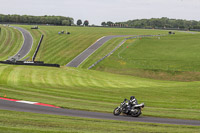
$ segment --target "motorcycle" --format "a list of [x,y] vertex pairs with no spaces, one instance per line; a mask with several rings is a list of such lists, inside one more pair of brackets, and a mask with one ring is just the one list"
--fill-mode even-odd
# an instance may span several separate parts
[[136,117],[140,116],[142,112],[141,111],[143,107],[144,109],[144,103],[138,104],[134,104],[130,109],[129,101],[127,99],[123,99],[125,100],[119,105],[121,106],[118,106],[118,107],[114,109],[113,114],[116,116],[121,115],[119,114],[123,113],[127,115],[131,115],[132,117]]

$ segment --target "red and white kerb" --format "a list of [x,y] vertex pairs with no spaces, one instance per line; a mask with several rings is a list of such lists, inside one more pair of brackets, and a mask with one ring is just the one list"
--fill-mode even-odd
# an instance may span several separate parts
[[5,98],[0,97],[0,99],[10,101],[18,102],[19,103],[32,104],[36,105],[45,106],[57,108],[61,108],[53,105],[41,103],[37,102],[25,101],[13,99]]

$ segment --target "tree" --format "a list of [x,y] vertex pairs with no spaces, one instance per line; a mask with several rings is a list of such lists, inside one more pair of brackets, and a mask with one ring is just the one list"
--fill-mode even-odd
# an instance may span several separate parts
[[192,28],[197,29],[195,28],[199,29],[198,26],[199,24],[200,26],[200,21],[189,20],[175,19],[170,19],[166,17],[161,17],[163,18],[156,18],[146,19],[142,19],[130,20],[126,22],[122,22],[123,24],[128,25],[132,27],[141,28],[174,28],[187,29]]
[[85,26],[88,26],[89,25],[89,21],[87,20],[85,20],[84,23]]
[[42,16],[38,16],[22,15],[22,16],[14,14],[15,15],[6,15],[0,14],[0,22],[15,23],[20,23],[37,24],[49,24],[62,25],[63,20],[67,20],[68,22],[67,24],[66,22],[63,24],[72,25],[74,21],[74,19],[73,18],[61,16],[46,16],[48,15]]
[[79,27],[82,23],[82,20],[78,19],[80,20],[77,20],[77,24]]
[[62,25],[70,26],[71,24],[70,20],[63,20],[62,23]]
[[114,23],[110,21],[108,21],[107,24],[108,26],[112,26]]
[[106,22],[102,22],[101,24],[102,26],[106,26]]

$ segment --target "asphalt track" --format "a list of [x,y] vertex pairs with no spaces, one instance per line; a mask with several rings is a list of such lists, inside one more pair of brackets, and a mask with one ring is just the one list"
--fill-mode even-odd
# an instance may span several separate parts
[[98,40],[84,51],[76,57],[65,66],[72,67],[77,67],[85,60],[93,53],[99,48],[106,42],[111,39],[119,37],[123,37],[134,36],[132,35],[112,35],[114,36],[109,36],[103,37]]
[[173,119],[165,118],[147,117],[141,116],[137,118],[133,117],[125,116],[115,116],[111,113],[103,113],[84,111],[76,110],[72,110],[60,108],[47,107],[38,105],[28,104],[20,103],[11,101],[1,100],[0,101],[0,109],[3,110],[8,110],[24,112],[28,112],[44,114],[58,115],[67,116],[80,117],[87,118],[91,118],[109,120],[127,121],[142,122],[151,123],[170,124],[183,125],[187,125],[200,126],[200,121],[195,120],[191,120]]
[[18,53],[11,57],[11,58],[15,58],[16,60],[20,60],[21,59],[27,55],[31,49],[33,44],[33,39],[30,33],[26,30],[22,28],[14,26],[10,26],[17,29],[22,33],[24,40],[23,44],[21,48],[18,52]]

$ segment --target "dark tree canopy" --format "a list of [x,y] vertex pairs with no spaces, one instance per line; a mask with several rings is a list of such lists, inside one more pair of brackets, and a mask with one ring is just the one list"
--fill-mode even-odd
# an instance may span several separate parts
[[88,26],[89,25],[89,21],[87,20],[85,20],[84,23],[85,26]]
[[0,22],[3,23],[17,23],[34,24],[45,24],[62,25],[67,25],[69,26],[74,24],[74,19],[69,17],[59,16],[46,16],[48,15],[43,16],[39,16],[23,15],[6,15],[0,14]]
[[113,24],[111,23],[113,22],[109,21],[105,24],[106,23],[102,22],[102,26],[112,26],[116,26],[121,24],[122,25],[125,27],[129,27],[142,28],[168,28],[185,29],[200,29],[200,21],[190,20],[175,19],[171,19],[164,17],[160,18],[156,18],[146,19],[141,19],[131,20],[124,22],[117,22]]
[[82,20],[78,19],[80,20],[77,20],[77,24],[78,26],[82,25]]
[[107,24],[108,26],[112,26],[114,23],[110,21],[108,21]]
[[130,20],[126,22],[122,22],[120,23],[126,24],[131,27],[142,28],[172,28],[189,29],[200,29],[200,21],[189,20],[175,19],[171,19],[164,17],[162,18],[156,18],[146,19],[134,20]]
[[107,25],[106,22],[102,22],[101,24],[102,26],[106,26]]
[[68,20],[63,20],[62,23],[62,25],[71,26],[71,22]]

